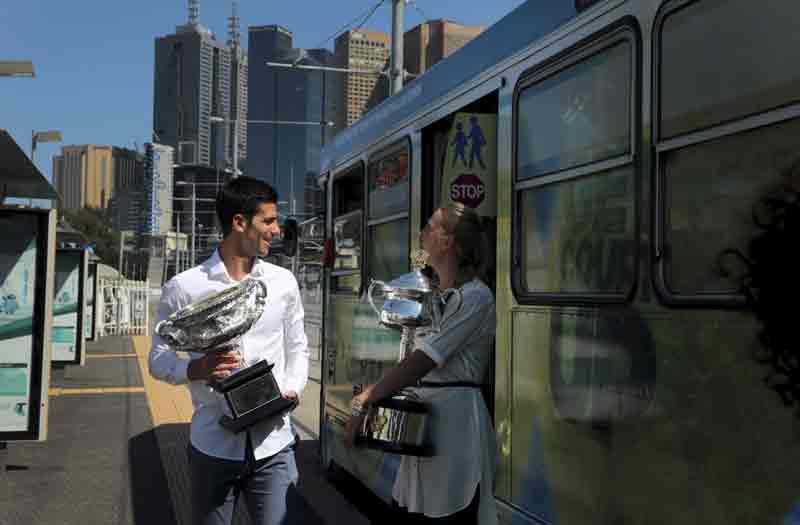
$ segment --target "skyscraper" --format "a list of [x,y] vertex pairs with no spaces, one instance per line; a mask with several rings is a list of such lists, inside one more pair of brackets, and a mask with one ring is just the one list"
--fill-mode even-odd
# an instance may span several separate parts
[[62,208],[72,210],[87,207],[106,209],[118,188],[123,189],[127,185],[143,176],[143,160],[141,154],[132,150],[104,145],[68,145],[62,147],[61,154],[53,157],[53,175],[56,188],[60,196]]
[[334,55],[327,49],[300,50],[292,47],[292,33],[280,25],[249,27],[249,62],[259,65],[250,69],[249,85],[251,89],[248,113],[253,122],[249,125],[250,153],[247,168],[248,175],[267,181],[277,189],[280,199],[289,204],[280,211],[289,214],[315,213],[319,200],[313,195],[307,200],[306,180],[318,173],[320,162],[319,155],[322,145],[332,138],[335,128],[323,125],[327,121],[335,121],[337,108],[335,97],[340,74],[316,70],[295,69],[265,66],[267,61],[316,66],[334,65]]
[[241,170],[241,166],[246,162],[248,137],[247,133],[248,103],[248,58],[245,51],[241,48],[240,37],[240,23],[238,12],[237,2],[235,0],[232,5],[232,15],[229,19],[229,38],[227,43],[231,52],[231,84],[232,88],[228,132],[228,156],[231,168],[233,168],[234,142],[237,146],[237,169]]
[[[154,141],[175,148],[177,164],[196,164],[224,168],[232,153],[231,126],[211,122],[211,116],[229,119],[237,109],[241,116],[242,107],[239,103],[243,93],[246,98],[246,66],[226,43],[219,41],[210,30],[199,23],[198,0],[190,0],[188,23],[176,28],[176,33],[155,39]],[[246,130],[240,137],[240,149],[247,144]],[[239,157],[246,157],[246,152]]]
[[390,54],[391,38],[386,33],[359,28],[342,33],[335,41],[335,54],[338,65],[343,68],[375,71],[375,74],[361,73],[345,73],[339,96],[340,103],[344,106],[346,112],[340,116],[340,121],[336,123],[342,128],[352,125],[357,120],[369,109],[388,96],[388,81],[376,73],[387,68]]
[[[265,66],[267,61],[285,61],[292,49],[292,32],[285,28],[277,25],[266,25],[262,26],[249,26],[248,31],[248,62],[255,66],[248,69],[248,88],[252,95],[248,99],[248,117],[252,120],[278,120],[277,87],[278,80],[287,81],[293,72]],[[250,147],[250,152],[246,169],[247,175],[261,179],[276,187],[275,163],[278,133],[284,131],[275,124],[248,124],[248,136]],[[283,100],[281,105],[296,104],[296,100]]]
[[416,75],[422,74],[435,64],[450,55],[480,34],[486,28],[479,26],[467,26],[443,19],[428,21],[413,28],[404,34],[404,67],[409,74]]

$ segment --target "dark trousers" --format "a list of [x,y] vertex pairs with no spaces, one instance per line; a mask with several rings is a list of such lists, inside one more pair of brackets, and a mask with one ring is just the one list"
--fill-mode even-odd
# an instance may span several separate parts
[[297,484],[298,474],[293,449],[291,445],[272,456],[255,461],[252,455],[252,448],[248,446],[248,460],[234,461],[217,458],[206,455],[189,445],[189,463],[191,475],[193,519],[192,523],[202,525],[227,525],[231,523],[234,510],[239,494],[243,494],[252,522],[256,525],[282,525],[287,523],[287,496],[290,485]]
[[[410,513],[403,508],[399,507],[395,501],[392,502],[392,517],[398,519],[397,523],[402,523],[405,525],[478,525],[478,513],[480,498],[480,486],[479,484],[469,505],[465,508],[451,515],[438,518],[431,518],[419,513]],[[386,523],[382,518],[381,523]]]

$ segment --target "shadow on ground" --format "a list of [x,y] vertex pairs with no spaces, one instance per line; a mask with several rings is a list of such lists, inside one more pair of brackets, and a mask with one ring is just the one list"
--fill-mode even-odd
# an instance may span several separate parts
[[[188,467],[187,446],[189,439],[189,424],[166,424],[136,436],[129,441],[131,473],[131,486],[135,524],[167,523],[191,524],[190,480]],[[315,483],[305,476],[313,476],[314,469],[309,467],[317,442],[302,441],[295,450],[301,478],[298,486],[291,489],[288,494],[289,525],[300,524],[313,525],[327,523],[308,502],[313,502],[315,494],[303,492],[306,487]],[[238,499],[233,521],[233,525],[250,525],[250,520],[242,497]]]

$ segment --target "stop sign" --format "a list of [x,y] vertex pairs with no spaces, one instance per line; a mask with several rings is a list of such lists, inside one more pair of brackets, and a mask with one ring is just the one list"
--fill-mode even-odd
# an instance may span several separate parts
[[477,175],[471,174],[461,174],[452,181],[450,187],[450,197],[452,201],[461,203],[470,208],[475,208],[479,207],[486,197],[486,188],[483,182]]

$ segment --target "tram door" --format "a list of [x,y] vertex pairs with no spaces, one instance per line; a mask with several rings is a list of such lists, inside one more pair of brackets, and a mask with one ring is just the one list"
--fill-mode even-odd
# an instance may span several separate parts
[[326,281],[325,300],[324,340],[323,393],[324,404],[320,428],[324,448],[323,459],[326,463],[335,458],[339,464],[346,463],[347,452],[341,447],[341,435],[349,414],[349,402],[353,394],[351,363],[354,318],[358,305],[361,288],[363,212],[364,204],[364,168],[362,163],[358,163],[333,175],[331,202],[329,208],[331,233],[327,242],[326,265],[329,277]]
[[[487,237],[488,261],[486,272],[480,277],[495,293],[497,190],[497,114],[498,102],[497,93],[492,93],[424,129],[422,136],[422,203],[420,232],[436,208],[459,203],[477,212],[481,217]],[[492,367],[486,378],[487,384],[483,393],[492,417],[494,410],[494,370]]]

